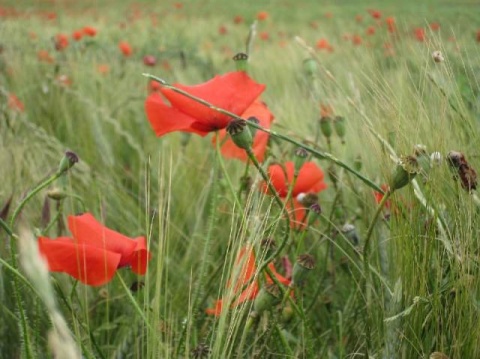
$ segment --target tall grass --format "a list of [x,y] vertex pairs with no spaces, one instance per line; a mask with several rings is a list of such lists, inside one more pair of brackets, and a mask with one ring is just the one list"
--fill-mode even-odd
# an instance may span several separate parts
[[[6,221],[28,192],[55,170],[66,149],[74,151],[81,160],[58,182],[38,194],[26,205],[13,229],[15,236],[0,233],[0,358],[63,358],[80,351],[85,358],[361,358],[426,358],[438,351],[451,358],[479,358],[478,201],[475,191],[464,191],[445,159],[450,150],[461,151],[473,168],[478,168],[480,78],[477,9],[452,5],[384,4],[383,17],[396,16],[397,35],[387,33],[384,21],[376,23],[358,3],[322,6],[307,1],[294,5],[300,10],[292,12],[290,3],[262,6],[249,2],[227,6],[214,0],[205,4],[186,2],[181,10],[170,4],[98,4],[90,10],[77,3],[61,2],[42,8],[56,10],[57,20],[45,20],[37,3],[16,7],[31,16],[2,17],[0,67],[0,208],[12,198]],[[378,185],[389,183],[396,158],[413,153],[414,145],[425,144],[428,156],[437,150],[444,158],[404,188],[395,191],[373,227],[366,280],[362,249],[377,206],[372,189],[351,173],[325,160],[312,159],[323,168],[329,188],[320,193],[321,218],[305,230],[291,230],[284,251],[274,260],[277,270],[284,274],[302,252],[315,256],[316,264],[302,288],[295,289],[294,297],[264,313],[250,328],[252,301],[224,310],[218,318],[205,313],[221,297],[228,303],[238,296],[232,284],[240,280],[238,256],[247,245],[256,251],[256,282],[266,283],[258,267],[271,253],[261,242],[272,237],[279,246],[284,234],[285,216],[273,198],[259,190],[262,177],[253,165],[222,158],[209,138],[173,133],[157,139],[143,113],[148,81],[141,73],[150,72],[172,83],[196,84],[233,69],[232,55],[245,49],[245,38],[257,11],[268,9],[270,18],[259,23],[249,64],[249,76],[268,86],[262,98],[275,116],[273,130],[321,151],[326,151],[358,171]],[[152,255],[145,278],[121,268],[110,283],[101,287],[88,287],[61,273],[38,279],[29,266],[16,266],[10,251],[13,242],[24,243],[16,254],[43,268],[31,245],[40,233],[53,238],[69,232],[56,222],[45,232],[46,224],[57,215],[62,224],[68,215],[89,211],[108,227],[132,237],[146,235]],[[333,134],[328,142],[319,127],[320,104],[329,105],[346,120],[346,136],[342,139]],[[97,36],[73,42],[62,52],[55,52],[51,38],[60,32],[69,33],[88,24],[98,28]],[[263,170],[271,163],[292,161],[295,146],[272,136]],[[313,56],[293,38],[299,36],[312,47],[320,37],[328,39],[335,52],[315,49],[315,71],[308,75],[303,61]],[[60,204],[46,195],[55,186],[81,198],[68,197]],[[116,45],[122,40],[132,43],[133,56],[124,58]],[[9,106],[8,96],[13,93],[26,105],[23,112]],[[54,64],[39,62],[37,52],[44,49],[56,58]],[[142,56],[153,53],[160,64],[153,68],[143,66]],[[361,34],[363,41],[359,47],[342,38],[344,34]],[[426,41],[417,41],[413,34],[413,27],[426,27]],[[240,191],[243,173],[250,175],[253,184],[247,191]],[[436,64],[430,54],[440,49],[446,61]],[[243,24],[233,25],[232,18],[238,14],[246,18]],[[442,25],[438,32],[429,29],[427,24],[436,21]],[[376,35],[365,36],[365,28],[376,26]],[[101,75],[97,66],[106,64],[110,71]],[[61,75],[71,78],[72,85],[61,84]],[[226,36],[218,33],[221,24],[228,28]],[[353,16],[361,13],[364,21],[357,23]],[[260,34],[266,30],[270,38],[262,41]]]

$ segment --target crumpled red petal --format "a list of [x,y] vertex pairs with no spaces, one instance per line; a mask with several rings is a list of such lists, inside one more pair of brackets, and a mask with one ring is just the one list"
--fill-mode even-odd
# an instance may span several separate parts
[[[324,174],[322,170],[313,162],[304,163],[299,172],[298,177],[295,184],[293,192],[293,196],[296,196],[301,193],[317,193],[327,188],[326,182],[323,182]],[[291,171],[293,179],[293,163],[291,164],[292,172]],[[291,181],[290,176],[288,181]]]
[[142,275],[146,274],[148,262],[151,258],[151,254],[149,252],[147,248],[147,243],[145,237],[139,237],[134,239],[136,246],[133,252],[130,263],[131,265],[132,272]]
[[76,243],[71,239],[67,237],[61,237],[55,240],[44,237],[39,237],[38,242],[40,252],[47,262],[50,271],[66,273],[85,284],[93,286],[100,286],[110,281],[113,277],[119,265],[121,256],[120,254],[85,244]]

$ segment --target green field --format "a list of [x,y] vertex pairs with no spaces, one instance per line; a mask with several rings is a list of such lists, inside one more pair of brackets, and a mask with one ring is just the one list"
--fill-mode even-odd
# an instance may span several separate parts
[[[19,1],[3,0],[0,11],[0,358],[417,358],[480,358],[480,246],[480,200],[476,192],[480,137],[480,7],[477,1],[263,1]],[[240,149],[232,141],[238,131],[254,140]],[[247,64],[232,60],[237,53],[248,53]],[[252,116],[260,120],[260,126],[246,120]]]

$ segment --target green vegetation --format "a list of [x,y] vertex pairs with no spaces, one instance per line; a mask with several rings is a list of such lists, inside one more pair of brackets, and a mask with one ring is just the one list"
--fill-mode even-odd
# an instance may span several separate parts
[[[480,202],[475,190],[480,138],[480,10],[473,2],[380,2],[364,5],[357,1],[327,2],[320,6],[317,1],[248,1],[120,2],[110,1],[92,3],[68,1],[42,2],[3,1],[0,7],[0,216],[0,358],[74,358],[78,353],[87,358],[480,358],[479,220]],[[205,137],[178,132],[156,137],[143,108],[152,86],[146,72],[171,84],[199,84],[236,69],[231,57],[246,50],[247,37],[261,11],[250,49],[248,76],[267,87],[261,97],[275,117],[265,159],[259,166],[222,156],[210,133]],[[101,286],[89,286],[64,273],[48,273],[37,252],[38,237],[71,237],[67,216],[91,212],[100,223],[131,238],[145,235],[151,256],[145,277],[119,265],[112,280]],[[323,168],[327,188],[317,191],[321,214],[309,209],[306,224],[292,228],[293,215],[286,215],[297,201],[294,185],[276,198],[262,184],[272,165],[295,160],[296,142],[309,150],[306,159]],[[242,290],[256,282],[269,307],[261,314],[253,299],[234,305]],[[302,257],[302,286],[286,287],[298,257],[304,253],[314,257]],[[74,152],[80,160],[63,174],[57,170],[66,150]],[[409,166],[397,190],[392,175],[400,157]],[[273,279],[286,282],[271,290],[278,298],[273,305],[264,289]],[[88,25],[96,32],[76,41],[71,36]],[[224,298],[221,316],[210,313],[219,298]],[[120,42],[129,44],[132,54],[121,53]],[[147,55],[154,56],[155,66],[146,66]],[[387,192],[384,201],[374,187]],[[276,247],[265,245],[266,238],[274,240]]]

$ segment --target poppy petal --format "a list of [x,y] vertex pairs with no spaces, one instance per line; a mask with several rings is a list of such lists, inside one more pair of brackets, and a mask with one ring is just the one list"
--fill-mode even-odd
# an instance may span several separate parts
[[[122,234],[112,230],[99,223],[89,212],[78,216],[68,216],[68,225],[74,239],[78,243],[100,248],[112,252],[119,253],[122,257],[122,262],[125,259],[130,257],[137,244],[130,238]],[[124,263],[120,263],[121,266],[126,264]]]
[[[284,277],[279,273],[276,270],[273,262],[272,262],[268,264],[268,267],[272,272],[275,276],[278,281],[284,285],[288,286],[290,283],[291,282],[290,279]],[[269,276],[267,276],[267,283],[273,283],[273,281],[271,277]]]
[[[288,187],[286,177],[286,171],[288,171],[288,167],[284,169],[284,167],[278,164],[273,165],[269,166],[268,171],[270,180],[272,185],[275,189],[280,197],[285,197],[288,193]],[[270,193],[269,192],[267,184],[263,182],[262,185],[262,191],[266,193]]]
[[120,262],[121,255],[113,252],[89,245],[75,243],[72,239],[65,237],[61,237],[55,240],[44,237],[39,237],[38,242],[40,252],[47,262],[50,271],[66,273],[85,284],[93,286],[99,286],[111,281]]
[[326,182],[323,182],[324,174],[322,170],[313,162],[305,162],[301,168],[298,175],[293,192],[293,196],[296,196],[301,193],[317,193],[327,188]]
[[[264,90],[266,86],[257,83],[250,78],[246,73],[240,71],[238,72],[231,72],[220,76],[216,76],[212,79],[204,83],[193,86],[187,86],[179,84],[175,84],[175,86],[218,107],[240,116]],[[230,117],[222,114],[189,98],[170,89],[162,88],[161,91],[171,104],[173,108],[178,109],[186,115],[196,120],[192,127],[198,131],[213,131],[219,129],[225,128],[230,121]]]
[[193,132],[205,136],[208,132],[192,129],[192,125],[196,120],[175,108],[166,105],[161,95],[157,93],[153,93],[147,97],[145,104],[145,110],[149,121],[153,129],[157,136],[161,136],[168,133],[176,131]]
[[145,237],[139,237],[134,240],[136,243],[136,247],[133,253],[131,260],[131,267],[133,272],[142,275],[146,273],[148,261],[151,259],[151,255],[147,249],[147,245]]
[[205,310],[206,314],[211,315],[220,316],[221,313],[223,308],[223,300],[217,300],[215,303],[214,308],[209,308]]

